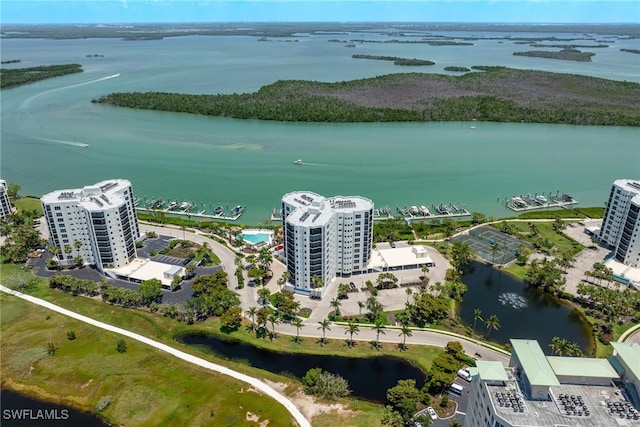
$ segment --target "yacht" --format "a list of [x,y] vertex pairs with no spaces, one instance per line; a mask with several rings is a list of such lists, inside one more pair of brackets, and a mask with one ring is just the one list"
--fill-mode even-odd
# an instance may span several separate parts
[[547,198],[542,195],[537,195],[535,198],[536,201],[541,204],[546,204],[547,202]]
[[177,207],[178,205],[179,204],[175,201],[170,202],[167,208],[169,210],[171,210]]
[[185,201],[181,203],[179,208],[185,211],[190,209],[194,206],[189,202]]
[[419,208],[418,210],[417,206],[411,206],[410,210],[411,214],[418,214],[419,212]]
[[217,215],[222,214],[224,212],[224,208],[220,205],[219,205],[215,207],[214,212]]
[[425,206],[423,205],[419,207],[420,214],[421,213],[425,216],[431,215],[429,209]]
[[293,163],[299,165],[303,165],[303,161],[300,159],[295,160]]

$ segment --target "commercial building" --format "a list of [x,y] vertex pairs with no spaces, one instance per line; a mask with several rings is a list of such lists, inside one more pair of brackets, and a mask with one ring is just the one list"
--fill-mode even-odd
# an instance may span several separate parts
[[359,196],[346,197],[342,196],[327,198],[312,192],[291,192],[282,197],[282,207],[284,238],[284,255],[289,275],[288,286],[298,292],[321,296],[326,285],[336,277],[346,277],[364,272],[371,257],[373,233],[373,201]]
[[640,229],[640,180],[619,179],[613,183],[599,235],[599,239],[613,250],[615,260],[627,266],[640,268],[640,240],[638,236]]
[[117,268],[127,265],[136,258],[135,242],[140,236],[134,204],[134,198],[130,182],[122,179],[112,179],[78,189],[58,190],[43,196],[41,200],[50,236],[50,244],[58,248],[58,255],[61,265],[70,265],[81,259],[83,263],[94,265],[101,271],[110,268]]
[[501,362],[478,361],[476,367],[469,369],[472,377],[469,401],[464,426],[469,427],[491,427],[532,426],[569,427],[636,426],[640,424],[638,390],[638,370],[640,366],[640,344],[615,343],[616,355],[609,359],[546,356],[537,341],[513,339],[509,367],[504,367]]
[[0,219],[4,218],[11,214],[12,208],[8,195],[7,190],[7,184],[5,180],[0,180]]

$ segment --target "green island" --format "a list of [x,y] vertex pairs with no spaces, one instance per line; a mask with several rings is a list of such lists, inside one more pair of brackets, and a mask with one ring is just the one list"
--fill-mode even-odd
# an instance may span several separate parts
[[640,54],[640,49],[631,49],[621,48],[620,50],[621,52],[625,52],[637,54]]
[[0,62],[2,64],[19,63],[22,61],[18,59],[14,59],[12,60],[4,60]]
[[577,61],[582,62],[591,62],[591,57],[595,55],[595,53],[587,52],[583,52],[577,49],[571,48],[565,48],[557,52],[549,51],[534,51],[514,52],[513,55],[520,56],[524,56],[542,58],[565,60]]
[[357,80],[332,83],[286,80],[264,86],[255,93],[207,95],[197,95],[157,92],[112,93],[93,100],[94,102],[123,107],[246,119],[309,122],[392,122],[465,121],[474,120],[485,121],[614,126],[640,126],[640,84],[576,75],[499,67],[473,66],[474,72],[457,76],[420,73],[399,73]]
[[0,69],[0,88],[4,89],[18,86],[42,80],[70,74],[83,72],[81,64],[63,64],[61,65],[39,66],[35,67],[11,69]]
[[355,54],[351,57],[357,59],[369,59],[374,60],[393,61],[394,65],[409,66],[420,66],[433,65],[436,63],[432,61],[413,58],[414,59],[389,56],[366,55],[360,54]]
[[443,68],[445,71],[460,72],[468,72],[472,70],[466,67],[454,66],[447,66]]

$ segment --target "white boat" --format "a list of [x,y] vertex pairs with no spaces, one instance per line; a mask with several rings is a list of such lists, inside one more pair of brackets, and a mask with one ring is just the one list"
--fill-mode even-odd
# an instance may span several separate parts
[[188,210],[192,208],[194,206],[189,202],[185,201],[180,204],[180,209],[183,210]]
[[476,129],[477,126],[475,125],[470,126],[471,129]]
[[411,214],[418,214],[419,212],[419,208],[418,210],[417,206],[411,206],[410,210]]
[[547,199],[543,195],[539,195],[535,197],[535,199],[538,203],[542,204],[546,204],[547,203]]
[[429,210],[426,206],[423,205],[419,207],[420,214],[421,213],[426,216],[430,215],[430,211]]
[[298,165],[302,165],[303,163],[304,162],[300,159],[298,159],[293,162],[293,163]]
[[175,201],[174,201],[170,203],[169,204],[167,208],[169,210],[171,210],[177,207],[178,205],[179,204]]

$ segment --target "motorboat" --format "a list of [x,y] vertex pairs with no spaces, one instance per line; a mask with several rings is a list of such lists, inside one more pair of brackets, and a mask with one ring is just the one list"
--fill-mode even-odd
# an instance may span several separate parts
[[297,165],[303,165],[303,161],[300,159],[298,159],[293,162],[293,163]]
[[541,204],[546,204],[548,202],[546,197],[545,197],[542,195],[537,195],[535,198],[536,201]]
[[220,205],[219,205],[215,207],[214,212],[217,215],[222,214],[224,212],[224,208]]
[[169,204],[167,208],[169,210],[175,209],[178,205],[179,204],[175,201],[174,201],[170,203]]
[[426,216],[430,215],[430,211],[429,210],[426,206],[423,205],[419,207],[420,214],[421,213]]
[[416,207],[418,206],[411,206],[410,210],[411,214],[418,214],[420,212],[418,208]]
[[444,204],[440,204],[437,208],[438,212],[441,214],[449,214],[449,212],[447,208]]

